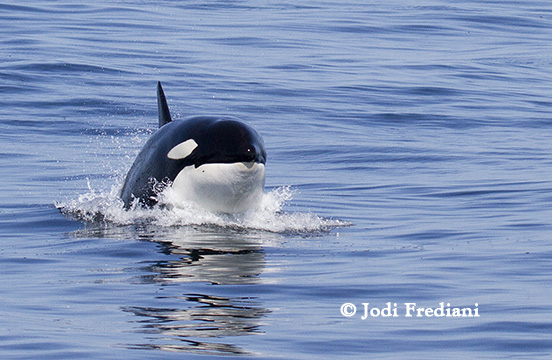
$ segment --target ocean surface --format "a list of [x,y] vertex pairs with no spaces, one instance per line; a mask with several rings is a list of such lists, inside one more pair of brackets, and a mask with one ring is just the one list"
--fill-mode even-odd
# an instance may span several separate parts
[[[552,2],[543,0],[301,1],[94,1],[77,3],[33,0],[0,3],[0,358],[5,359],[432,359],[550,359],[552,355]],[[162,81],[174,119],[195,115],[228,115],[240,118],[263,134],[268,154],[266,194],[261,209],[253,214],[224,215],[165,207],[124,212],[117,193],[136,155],[157,125],[156,81]]]

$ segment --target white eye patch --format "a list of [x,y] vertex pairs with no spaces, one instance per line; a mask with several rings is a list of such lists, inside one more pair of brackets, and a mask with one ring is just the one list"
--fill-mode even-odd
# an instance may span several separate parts
[[193,151],[198,145],[193,139],[189,139],[175,146],[168,152],[167,156],[169,159],[178,160],[183,159],[190,155]]

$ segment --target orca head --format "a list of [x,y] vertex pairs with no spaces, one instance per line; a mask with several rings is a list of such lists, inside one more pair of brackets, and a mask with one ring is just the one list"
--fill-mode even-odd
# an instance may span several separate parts
[[205,164],[254,163],[266,164],[266,153],[261,135],[251,127],[237,120],[230,118],[196,117],[186,121],[185,140],[177,143],[166,153],[169,159],[181,161],[182,168],[192,165],[197,168]]
[[235,163],[252,163],[250,162],[265,164],[266,160],[266,153],[262,138],[259,133],[252,128],[243,123],[233,119],[227,118],[217,119],[204,127],[201,132],[193,139],[199,144],[190,155],[194,165],[197,168],[205,164],[211,164],[218,163],[222,164]]
[[245,211],[254,207],[259,204],[264,189],[266,153],[261,135],[251,127],[232,118],[196,117],[186,120],[186,139],[171,148],[167,155],[168,159],[174,160],[178,173],[173,182],[173,187],[182,199],[190,200],[212,210],[230,213]]

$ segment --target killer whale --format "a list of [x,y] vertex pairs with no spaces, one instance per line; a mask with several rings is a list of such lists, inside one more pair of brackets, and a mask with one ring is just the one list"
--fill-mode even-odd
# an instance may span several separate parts
[[126,177],[120,193],[125,209],[130,209],[136,202],[144,207],[153,207],[158,201],[158,194],[168,186],[173,188],[177,197],[184,202],[190,202],[212,211],[227,213],[245,212],[258,206],[264,192],[266,153],[262,137],[255,129],[232,117],[198,116],[180,120],[172,120],[164,92],[160,82],[157,83],[157,95],[159,118],[159,128],[147,141],[137,156]]

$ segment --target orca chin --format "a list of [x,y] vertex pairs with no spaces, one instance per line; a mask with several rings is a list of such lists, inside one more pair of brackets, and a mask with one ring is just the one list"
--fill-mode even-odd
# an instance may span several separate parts
[[195,204],[210,211],[228,213],[242,213],[256,208],[260,203],[264,194],[265,176],[265,168],[264,164],[253,162],[239,162],[237,163],[216,163],[206,164],[199,167],[187,167],[181,171],[175,179],[172,185],[174,192],[181,202]]
[[226,117],[198,116],[183,120],[172,120],[163,90],[158,82],[159,128],[146,143],[138,155],[127,175],[120,196],[127,210],[137,202],[143,206],[150,207],[157,203],[159,194],[169,185],[179,201],[194,204],[211,211],[229,213],[245,212],[259,206],[264,192],[266,153],[262,137],[256,130],[234,118]]

